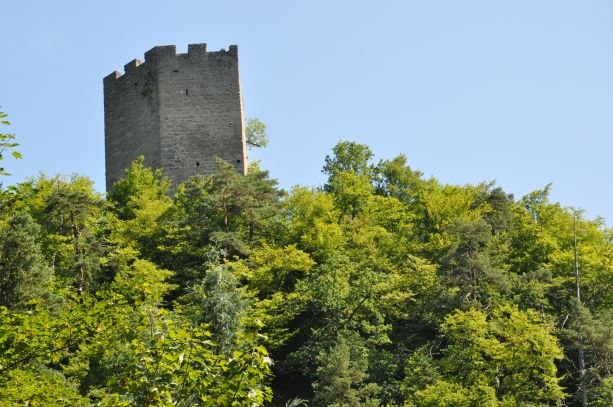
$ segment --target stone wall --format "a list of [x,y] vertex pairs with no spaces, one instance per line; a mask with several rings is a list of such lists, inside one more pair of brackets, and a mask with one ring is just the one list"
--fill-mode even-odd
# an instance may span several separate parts
[[162,169],[175,186],[195,173],[208,174],[212,171],[212,159],[216,155],[233,164],[238,172],[245,173],[247,162],[245,142],[244,120],[239,75],[237,46],[230,46],[228,51],[207,52],[206,44],[189,44],[187,54],[176,54],[176,46],[157,46],[145,53],[145,63],[135,60],[124,66],[125,74],[113,73],[104,79],[105,114],[106,182],[108,191],[112,184],[123,176],[123,171],[138,155],[144,155],[146,165]]

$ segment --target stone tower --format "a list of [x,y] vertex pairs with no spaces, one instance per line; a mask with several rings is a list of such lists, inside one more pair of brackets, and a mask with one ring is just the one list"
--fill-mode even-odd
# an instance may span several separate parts
[[109,190],[116,181],[123,177],[125,169],[140,155],[144,156],[146,166],[162,169],[172,182],[173,190],[178,184],[194,174],[210,174],[213,169],[213,157],[217,156],[233,164],[238,171],[244,174],[246,170],[246,156],[245,129],[239,75],[237,46],[232,45],[225,51],[208,52],[206,44],[189,44],[187,54],[177,54],[175,46],[157,46],[146,52],[144,63],[136,59],[125,65],[123,75],[116,71],[104,78],[106,190]]

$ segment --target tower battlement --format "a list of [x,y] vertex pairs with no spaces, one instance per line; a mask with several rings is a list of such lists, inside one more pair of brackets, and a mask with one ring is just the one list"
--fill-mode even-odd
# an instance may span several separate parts
[[[193,59],[209,57],[226,56],[230,56],[238,59],[238,47],[235,45],[230,45],[228,50],[222,49],[218,51],[208,51],[207,43],[199,43],[195,44],[188,44],[188,53],[176,53],[176,45],[158,46],[154,47],[145,53],[145,60],[143,63],[138,57],[124,65],[124,73],[128,75],[144,64],[147,63],[154,64],[161,60],[170,61],[173,57],[178,59]],[[120,72],[115,71],[103,79],[106,80],[117,79],[125,75]]]
[[206,44],[188,44],[188,53],[177,53],[175,45],[157,46],[145,52],[144,63],[139,59],[135,59],[124,65],[124,74],[116,71],[104,77],[106,182],[108,191],[114,183],[123,176],[123,172],[137,156],[143,155],[147,166],[161,169],[171,180],[174,187],[190,176],[198,173],[209,174],[213,169],[213,157],[218,156],[231,163],[243,174],[246,170],[246,155],[244,121],[239,75],[237,46],[231,44],[228,50],[208,51]]

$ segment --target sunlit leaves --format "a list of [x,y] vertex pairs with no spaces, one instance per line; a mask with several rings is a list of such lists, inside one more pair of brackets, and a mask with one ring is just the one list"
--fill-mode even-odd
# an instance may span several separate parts
[[246,135],[246,143],[250,148],[254,147],[258,148],[262,148],[267,146],[268,142],[267,132],[265,124],[260,120],[256,118],[251,118],[247,120],[245,131]]
[[[4,159],[3,155],[5,151],[9,151],[18,146],[19,145],[15,140],[15,135],[7,133],[0,133],[0,162]],[[0,111],[0,125],[7,126],[11,124],[7,119],[7,114]],[[16,151],[11,151],[12,158],[18,159],[22,158],[21,152]],[[5,175],[11,175],[2,167],[0,167],[0,176]]]
[[492,311],[490,316],[473,308],[465,312],[457,312],[447,317],[442,329],[449,346],[444,351],[445,357],[442,362],[443,371],[453,373],[456,380],[466,386],[486,385],[495,389],[499,397],[511,396],[523,401],[544,402],[560,400],[564,395],[556,377],[557,369],[555,362],[563,357],[562,351],[551,332],[551,328],[541,321],[537,314],[531,311],[523,312],[512,306],[500,306]]

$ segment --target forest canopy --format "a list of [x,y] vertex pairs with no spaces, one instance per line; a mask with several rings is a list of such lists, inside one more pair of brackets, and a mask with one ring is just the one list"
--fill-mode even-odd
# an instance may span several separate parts
[[[95,191],[88,177],[38,177],[0,190],[0,399],[8,405],[143,406],[307,405],[312,406],[511,406],[573,405],[610,406],[613,402],[613,231],[601,220],[587,220],[582,213],[549,200],[550,185],[517,199],[492,182],[463,186],[445,184],[410,167],[405,155],[378,162],[368,146],[342,140],[322,162],[327,181],[321,188],[298,186],[283,192],[269,174],[253,162],[246,176],[238,175],[230,164],[218,159],[211,176],[192,176],[170,197],[168,181],[160,171],[144,167],[142,158],[135,161],[105,197]],[[15,149],[14,139],[4,136],[0,149]]]

